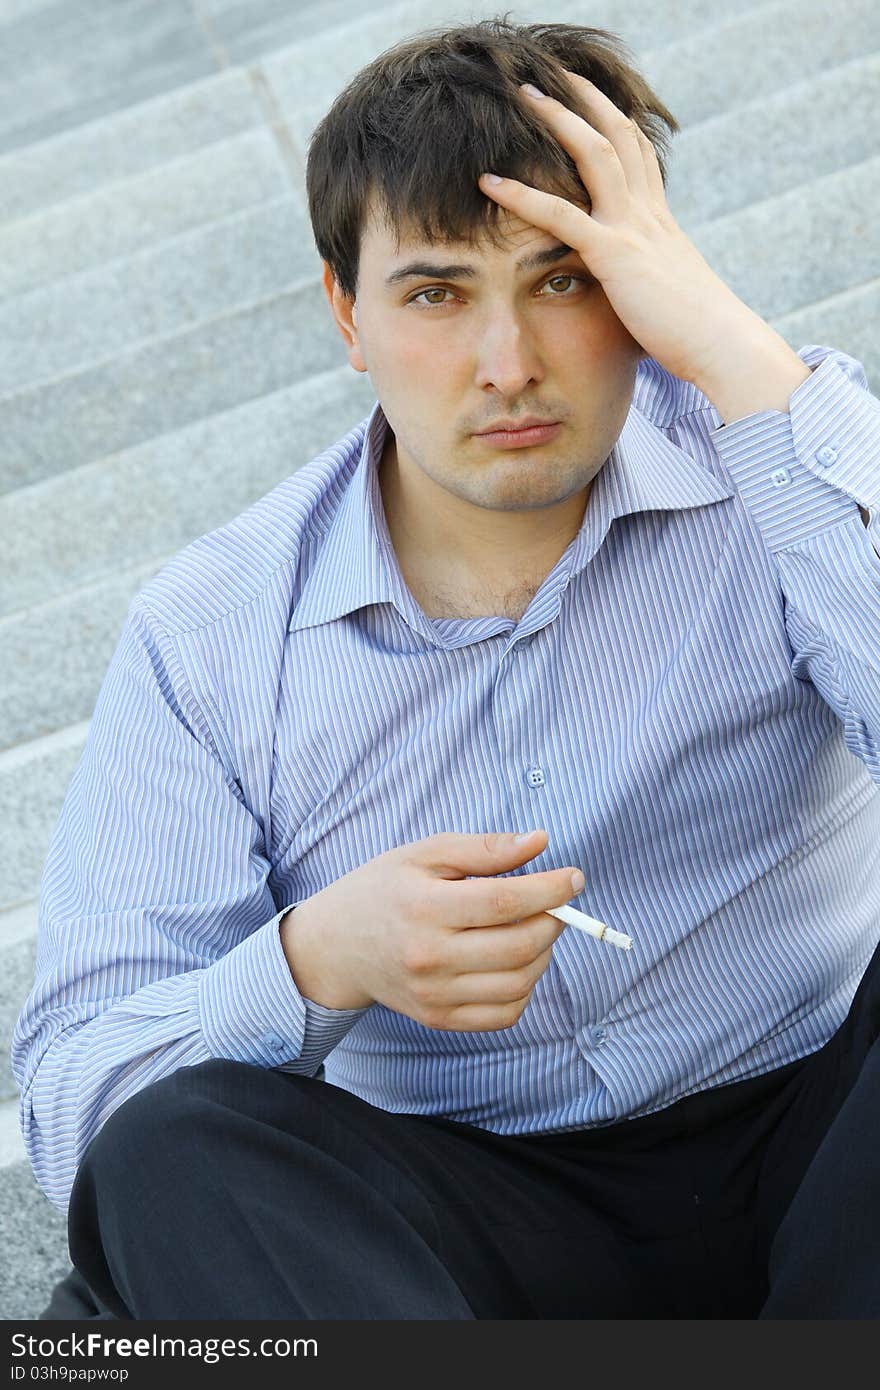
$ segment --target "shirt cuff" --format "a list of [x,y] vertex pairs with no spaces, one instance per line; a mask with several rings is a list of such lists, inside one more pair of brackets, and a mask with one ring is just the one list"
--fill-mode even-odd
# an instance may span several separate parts
[[297,989],[282,946],[279,927],[282,916],[298,904],[291,904],[201,973],[199,985],[199,1008],[202,1031],[211,1055],[270,1068],[290,1064],[288,1070],[311,1075],[367,1009],[336,1010],[303,998]]
[[[869,392],[863,365],[847,353],[811,344],[797,354],[812,369],[810,377],[797,387],[790,398],[788,413],[767,409],[711,431],[712,443],[772,552],[780,551],[855,518],[870,548],[869,535],[876,535],[880,506],[880,401]],[[869,511],[869,528],[865,528],[858,507]]]

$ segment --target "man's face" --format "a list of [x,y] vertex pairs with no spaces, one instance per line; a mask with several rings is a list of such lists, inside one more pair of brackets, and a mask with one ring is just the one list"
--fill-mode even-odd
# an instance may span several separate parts
[[[347,339],[350,365],[368,373],[394,434],[400,470],[419,470],[422,494],[448,509],[450,497],[486,510],[515,511],[551,508],[584,491],[605,462],[626,420],[642,349],[626,330],[576,252],[568,249],[518,268],[518,263],[560,246],[557,238],[499,209],[503,245],[430,244],[409,238],[398,246],[386,225],[371,217],[362,236],[357,300],[343,300],[326,266],[324,282],[337,319]],[[476,436],[494,423],[529,416],[561,423],[551,441],[507,450]]]

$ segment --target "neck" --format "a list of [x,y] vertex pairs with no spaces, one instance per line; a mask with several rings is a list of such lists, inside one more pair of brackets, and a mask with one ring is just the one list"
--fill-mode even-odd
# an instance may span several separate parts
[[567,548],[580,528],[592,485],[571,499],[562,519],[558,510],[553,517],[542,516],[541,511],[488,511],[453,496],[420,471],[414,484],[399,464],[394,433],[389,429],[378,470],[378,481],[388,532],[404,577],[410,588],[421,587],[466,596],[475,604],[504,595],[521,595],[534,592]]

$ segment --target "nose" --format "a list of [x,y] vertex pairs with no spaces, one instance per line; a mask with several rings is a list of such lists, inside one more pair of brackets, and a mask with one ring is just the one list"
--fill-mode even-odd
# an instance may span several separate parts
[[481,388],[493,387],[505,398],[515,398],[532,382],[543,381],[544,369],[537,343],[528,327],[516,313],[507,311],[495,312],[483,329],[479,342],[476,369],[476,385]]

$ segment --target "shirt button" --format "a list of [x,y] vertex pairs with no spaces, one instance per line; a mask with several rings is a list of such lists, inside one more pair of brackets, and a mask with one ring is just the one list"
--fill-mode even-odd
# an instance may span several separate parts
[[784,468],[779,468],[772,473],[771,478],[774,485],[778,487],[787,485],[791,480],[790,474],[788,470]]
[[544,771],[540,766],[534,765],[527,770],[526,779],[530,787],[540,787],[545,785],[546,779]]
[[286,1047],[284,1040],[275,1032],[269,1032],[263,1036],[263,1043],[274,1052],[279,1053],[284,1051]]
[[607,1029],[603,1026],[599,1026],[592,1029],[591,1034],[592,1041],[599,1046],[604,1043],[607,1037]]
[[832,446],[827,445],[821,447],[817,452],[815,456],[816,460],[821,466],[826,467],[830,466],[835,463],[838,457],[838,450]]

